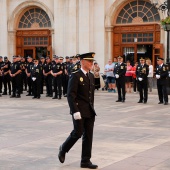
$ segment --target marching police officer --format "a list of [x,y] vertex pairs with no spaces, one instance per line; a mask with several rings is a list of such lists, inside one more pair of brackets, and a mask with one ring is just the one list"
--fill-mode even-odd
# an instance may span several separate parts
[[125,80],[126,66],[123,62],[123,58],[124,57],[120,56],[118,58],[118,63],[115,64],[114,72],[116,79],[116,84],[118,92],[118,100],[115,101],[118,102],[125,102]]
[[33,88],[33,95],[34,93],[33,99],[38,98],[36,99],[40,99],[41,86],[40,81],[41,83],[41,76],[42,68],[39,64],[39,61],[38,60],[34,60],[34,64],[31,70],[31,76]]
[[148,88],[147,77],[149,73],[149,67],[146,63],[145,65],[145,59],[143,58],[140,59],[140,64],[137,66],[136,71],[137,83],[140,96],[140,98],[138,102],[138,103],[142,103],[146,104],[148,99]]
[[50,57],[46,57],[46,64],[44,65],[43,72],[44,77],[46,85],[46,90],[47,92],[46,97],[52,97],[52,77],[51,73],[52,65]]
[[55,61],[55,65],[54,63],[52,67],[51,73],[53,77],[54,90],[55,94],[53,98],[51,99],[61,99],[62,91],[61,92],[62,82],[62,71],[63,69],[59,61],[59,58],[56,56],[54,56]]
[[16,97],[16,98],[20,98],[21,96],[20,97],[21,89],[21,71],[22,73],[21,69],[20,64],[17,60],[17,56],[13,56],[13,63],[11,65],[9,73],[11,77],[12,83],[12,90],[13,94],[12,92],[11,98]]
[[9,74],[10,66],[11,66],[11,62],[9,61],[7,56],[5,56],[4,59],[4,65],[2,69],[3,69],[3,77],[4,75],[3,79],[4,87],[4,91],[2,95],[7,95],[7,86],[8,84],[9,95],[11,95],[11,78]]
[[156,70],[157,86],[159,99],[159,103],[157,104],[163,104],[164,101],[164,105],[168,105],[168,100],[167,87],[167,83],[168,73],[169,69],[168,66],[163,63],[163,60],[165,59],[158,57],[157,59],[157,63],[158,65],[156,66]]
[[33,60],[31,56],[28,56],[27,58],[28,64],[27,62],[26,72],[27,78],[28,90],[28,94],[25,96],[31,96],[32,94],[32,83],[31,74],[31,70],[33,66],[34,65]]

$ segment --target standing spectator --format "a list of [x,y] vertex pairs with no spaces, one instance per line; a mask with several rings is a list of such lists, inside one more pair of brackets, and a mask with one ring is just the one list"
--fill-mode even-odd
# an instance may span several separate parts
[[115,93],[116,92],[115,87],[115,76],[113,72],[114,72],[114,64],[112,64],[112,60],[110,58],[108,61],[108,64],[105,65],[105,71],[107,79],[108,87],[108,92],[114,92]]
[[153,66],[151,65],[151,61],[152,60],[148,59],[147,58],[146,63],[149,67],[148,81],[148,84],[149,92],[152,92],[153,82]]
[[139,62],[135,62],[135,65],[132,67],[131,72],[132,70],[132,75],[133,89],[134,93],[136,93],[136,89],[138,91],[137,85],[136,74],[136,70],[138,63]]
[[94,62],[94,64],[92,68],[92,71],[94,75],[95,81],[95,89],[97,89],[97,91],[100,87],[100,71],[99,73],[100,69],[100,68],[97,62]]
[[157,64],[159,65],[156,66],[156,70],[157,86],[159,99],[159,103],[157,104],[163,104],[164,101],[164,105],[168,105],[168,101],[167,86],[168,70],[169,70],[167,64],[166,66],[163,62],[164,59],[159,57],[157,60]]
[[140,96],[140,98],[138,102],[138,103],[142,103],[146,104],[148,99],[148,88],[147,81],[147,77],[149,73],[149,69],[148,65],[145,64],[145,59],[143,58],[140,59],[140,63],[137,67],[136,74],[137,78],[138,88]]
[[126,72],[125,76],[126,82],[125,84],[126,88],[126,92],[132,93],[131,92],[131,87],[132,79],[132,75],[131,71],[132,67],[130,64],[130,63],[129,59],[126,63],[127,64],[126,68]]
[[118,62],[115,66],[114,73],[116,78],[116,82],[118,93],[118,100],[115,102],[125,102],[125,80],[126,66],[123,62],[123,57],[121,56],[118,57]]

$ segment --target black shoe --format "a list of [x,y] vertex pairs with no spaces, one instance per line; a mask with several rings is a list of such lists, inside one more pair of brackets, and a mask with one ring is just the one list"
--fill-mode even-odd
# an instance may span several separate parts
[[122,103],[126,102],[124,101],[126,100],[122,100]]
[[165,102],[164,105],[168,105],[168,102]]
[[48,97],[53,97],[53,95],[49,95]]
[[61,100],[61,96],[57,99]]
[[54,96],[52,99],[57,99],[59,98]]
[[148,102],[146,101],[142,102],[145,104]]
[[65,94],[64,97],[67,97],[67,94]]
[[38,98],[34,96],[34,97],[31,98],[33,99]]
[[159,102],[158,104],[163,104],[163,102]]
[[7,93],[5,92],[3,92],[2,95],[7,95]]
[[121,100],[117,100],[116,102],[123,102]]
[[81,163],[80,167],[83,168],[96,169],[98,168],[98,165],[93,164],[90,162],[86,163]]
[[31,94],[27,94],[26,96],[31,96]]
[[140,99],[138,102],[139,103],[143,103]]
[[9,92],[9,95],[11,95],[11,92]]
[[65,159],[65,156],[66,152],[62,151],[62,146],[60,146],[59,151],[58,157],[60,162],[63,163],[64,163]]
[[40,97],[37,97],[37,99],[40,99]]
[[48,95],[47,93],[46,97],[50,97],[49,93]]
[[17,96],[15,95],[11,95],[10,98],[15,98]]
[[16,95],[16,98],[21,98],[21,96],[20,95]]

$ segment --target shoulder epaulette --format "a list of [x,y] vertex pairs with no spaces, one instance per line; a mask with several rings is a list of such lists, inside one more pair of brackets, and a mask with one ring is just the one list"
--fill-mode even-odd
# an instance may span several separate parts
[[71,73],[76,73],[80,70],[75,70],[77,71],[75,71]]

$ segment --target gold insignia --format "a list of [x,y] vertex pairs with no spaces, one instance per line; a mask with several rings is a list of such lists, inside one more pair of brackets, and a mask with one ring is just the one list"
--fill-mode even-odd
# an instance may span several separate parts
[[83,82],[83,78],[81,77],[80,76],[80,81]]
[[96,54],[92,54],[92,57],[96,56],[94,55]]

